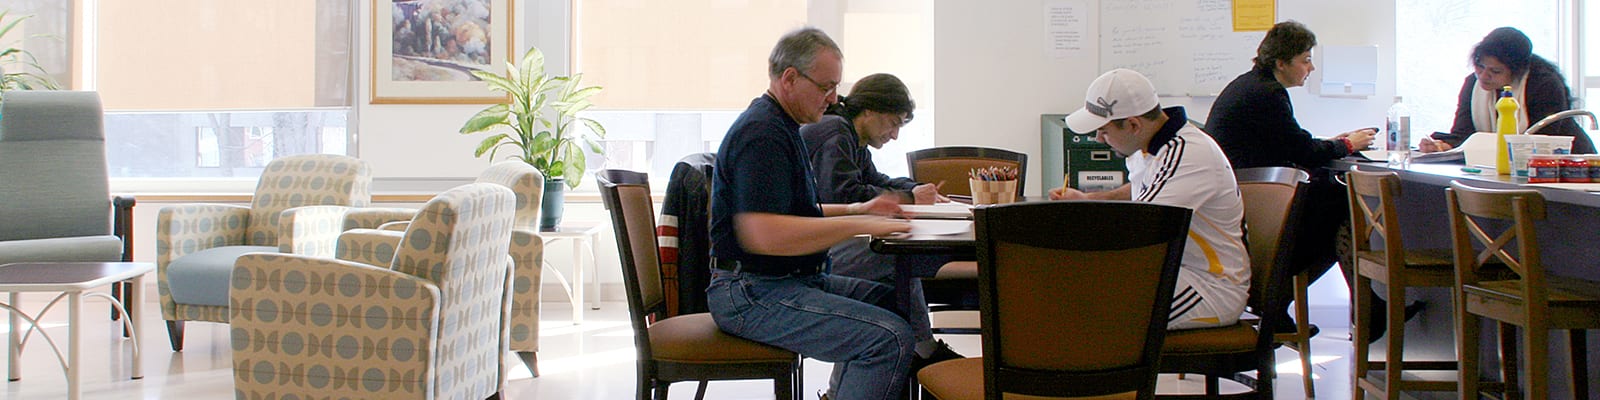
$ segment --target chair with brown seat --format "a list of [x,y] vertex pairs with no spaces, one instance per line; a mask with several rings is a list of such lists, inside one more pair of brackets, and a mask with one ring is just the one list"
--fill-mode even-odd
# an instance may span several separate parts
[[[1534,223],[1546,217],[1545,200],[1539,192],[1532,190],[1500,190],[1476,188],[1453,182],[1445,192],[1450,215],[1455,265],[1454,297],[1458,353],[1460,360],[1458,393],[1464,398],[1478,398],[1482,388],[1506,393],[1505,398],[1521,398],[1517,392],[1523,387],[1516,376],[1517,362],[1525,362],[1527,385],[1524,393],[1530,400],[1551,398],[1548,388],[1549,348],[1549,330],[1567,330],[1571,363],[1568,398],[1589,399],[1586,329],[1600,329],[1600,282],[1546,274],[1542,263]],[[1489,384],[1479,382],[1479,354],[1480,316],[1497,321],[1502,364],[1501,382]],[[1485,279],[1476,273],[1489,261],[1503,262],[1509,270],[1508,279]],[[1519,361],[1513,330],[1518,326],[1523,328],[1521,344],[1528,354]],[[1499,230],[1507,222],[1510,226]]]
[[[1285,224],[1301,201],[1310,175],[1301,169],[1285,167],[1260,167],[1235,170],[1235,175],[1243,205],[1249,257],[1253,271],[1282,270],[1284,264],[1278,264],[1279,252],[1286,252],[1294,240],[1284,240],[1289,232],[1284,230]],[[1299,354],[1304,390],[1307,398],[1315,397],[1311,360],[1310,340],[1311,336],[1307,316],[1307,287],[1301,284],[1309,276],[1303,273],[1293,277],[1292,297],[1296,304],[1296,332],[1274,334],[1274,342],[1287,344]],[[1249,292],[1251,310],[1259,314],[1276,313],[1274,309],[1267,309],[1266,283],[1271,274],[1253,274],[1253,283]],[[1281,304],[1285,299],[1279,299],[1273,304]]]
[[931,183],[943,183],[939,190],[942,194],[956,196],[971,196],[967,173],[973,169],[988,167],[1006,167],[1015,168],[1018,172],[1017,194],[1019,198],[1023,192],[1026,178],[1027,154],[1002,149],[978,147],[953,146],[949,147],[937,147],[913,151],[906,154],[911,179],[918,182]]
[[[967,175],[973,169],[989,167],[1008,167],[1017,169],[1018,177],[1016,196],[1020,199],[1025,190],[1027,158],[1026,154],[1003,149],[981,147],[949,146],[923,149],[910,152],[906,155],[911,179],[918,182],[931,183],[941,183],[940,193],[949,196],[972,196]],[[931,303],[943,303],[948,305],[930,308],[934,311],[972,309],[959,306],[976,291],[977,263],[970,261],[954,261],[946,264],[940,268],[936,276],[922,280],[925,295]],[[949,333],[971,333],[973,329],[960,327],[943,329],[936,327],[934,332]]]
[[945,361],[922,369],[917,376],[923,386],[939,400],[1016,398],[1020,396],[1077,397],[1100,396],[1147,399],[1154,397],[1158,360],[1192,212],[1180,207],[1121,201],[1022,203],[975,209],[980,281],[979,286],[984,357]]
[[[1227,327],[1170,331],[1162,350],[1161,373],[1200,374],[1204,376],[1205,394],[1162,395],[1161,398],[1272,398],[1276,375],[1273,344],[1279,341],[1291,342],[1301,350],[1303,365],[1309,378],[1308,344],[1295,337],[1280,337],[1260,326],[1273,326],[1281,313],[1260,310],[1280,310],[1286,306],[1287,297],[1267,295],[1289,291],[1291,276],[1272,272],[1285,269],[1291,254],[1293,224],[1299,212],[1307,178],[1305,172],[1289,168],[1258,168],[1235,171],[1245,211],[1246,230],[1250,256],[1251,276],[1249,307],[1261,315],[1258,321],[1243,320]],[[1223,377],[1252,386],[1250,391],[1225,395],[1220,394],[1220,381]],[[1242,373],[1255,372],[1255,377],[1247,379]],[[1307,394],[1312,393],[1308,383]]]
[[729,335],[720,331],[708,313],[702,313],[665,317],[666,303],[659,262],[654,209],[646,174],[621,170],[604,170],[596,173],[603,201],[612,218],[622,269],[638,358],[637,399],[667,399],[669,385],[675,382],[700,381],[696,399],[703,399],[707,381],[714,380],[774,379],[774,393],[779,400],[793,399],[799,392],[799,356],[795,353]]
[[1456,361],[1404,361],[1406,289],[1414,287],[1449,287],[1453,285],[1452,258],[1449,249],[1407,249],[1400,233],[1401,215],[1395,208],[1401,194],[1399,176],[1391,171],[1375,172],[1352,169],[1347,175],[1351,222],[1352,253],[1355,269],[1354,286],[1358,288],[1370,287],[1374,281],[1387,285],[1388,307],[1387,312],[1385,361],[1371,361],[1368,331],[1372,322],[1368,304],[1372,301],[1373,290],[1355,290],[1351,306],[1355,313],[1352,328],[1352,341],[1354,345],[1354,396],[1360,398],[1367,392],[1389,399],[1398,399],[1401,391],[1455,391],[1455,382],[1444,380],[1426,380],[1405,376],[1407,370],[1453,370],[1458,367]]

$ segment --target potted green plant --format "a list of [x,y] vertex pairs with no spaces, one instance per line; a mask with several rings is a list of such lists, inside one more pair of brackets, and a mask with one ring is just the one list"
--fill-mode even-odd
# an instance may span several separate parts
[[[57,90],[59,86],[31,53],[19,47],[23,39],[0,44],[0,102],[4,101],[4,92],[11,90],[36,90],[40,89]],[[32,17],[32,15],[24,15],[8,20],[10,10],[0,9],[0,37],[4,37],[19,26],[21,22]]]
[[[541,228],[551,228],[560,223],[565,188],[576,188],[582,180],[586,164],[585,148],[597,155],[603,155],[603,149],[597,140],[604,137],[606,131],[599,122],[576,115],[592,106],[588,99],[603,89],[597,86],[582,87],[580,83],[582,75],[560,76],[546,74],[544,56],[538,48],[530,48],[521,59],[519,65],[508,62],[505,76],[485,71],[473,71],[472,75],[486,82],[492,90],[509,93],[509,104],[496,104],[482,110],[468,120],[460,129],[461,134],[474,134],[505,126],[512,131],[494,134],[481,141],[473,154],[479,158],[489,153],[491,160],[503,146],[517,150],[513,157],[533,166],[544,174],[546,181],[542,207]],[[580,122],[589,129],[581,129],[573,123]]]

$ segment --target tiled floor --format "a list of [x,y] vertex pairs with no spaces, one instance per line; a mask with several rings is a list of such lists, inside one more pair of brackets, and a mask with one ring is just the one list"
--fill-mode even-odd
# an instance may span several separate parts
[[[83,391],[85,399],[224,399],[233,397],[227,326],[213,323],[189,323],[185,351],[171,352],[152,292],[142,310],[145,379],[129,380],[132,343],[117,338],[106,317],[104,301],[85,301],[85,362]],[[586,313],[587,321],[576,326],[566,319],[571,314],[565,302],[546,302],[542,336],[541,377],[532,379],[518,361],[505,394],[508,399],[631,399],[634,392],[634,353],[624,304],[606,302],[601,310]],[[58,399],[66,397],[64,372],[47,344],[35,337],[22,355],[23,379],[0,386],[0,399]],[[1328,399],[1349,398],[1349,345],[1343,323],[1323,324],[1323,333],[1313,341],[1317,397]],[[770,381],[711,383],[708,399],[759,399],[770,398]],[[1279,350],[1280,378],[1276,387],[1280,400],[1303,397],[1296,355],[1290,350]],[[805,380],[807,394],[818,392],[827,384],[829,365],[808,359]],[[65,347],[65,303],[45,318],[46,329]],[[980,347],[976,336],[952,335],[944,337],[962,354],[976,355]],[[1175,376],[1164,376],[1161,381],[1162,392],[1199,390],[1198,380],[1178,381]],[[693,398],[694,384],[684,383],[673,386],[672,399]],[[49,299],[41,296],[24,296],[23,309],[33,313]],[[5,331],[4,319],[0,317],[0,332]]]

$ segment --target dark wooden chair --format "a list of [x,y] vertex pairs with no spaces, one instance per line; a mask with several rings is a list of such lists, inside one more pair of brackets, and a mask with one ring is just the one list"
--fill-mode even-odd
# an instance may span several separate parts
[[666,300],[660,267],[656,233],[655,212],[646,174],[621,170],[604,170],[596,173],[603,201],[612,218],[623,274],[638,360],[637,383],[637,399],[667,399],[669,385],[675,382],[696,381],[700,383],[695,399],[703,399],[707,382],[715,380],[773,379],[776,399],[791,400],[797,397],[800,386],[800,358],[796,353],[729,335],[720,331],[708,313],[697,313],[666,317]]
[[1458,366],[1456,361],[1404,361],[1406,288],[1415,287],[1450,287],[1454,285],[1453,262],[1450,249],[1407,249],[1400,234],[1401,216],[1396,206],[1401,194],[1399,175],[1391,171],[1372,172],[1353,169],[1346,174],[1351,217],[1352,253],[1356,273],[1354,285],[1359,288],[1370,287],[1374,281],[1387,285],[1388,307],[1387,311],[1385,361],[1371,361],[1368,334],[1371,317],[1367,304],[1372,301],[1372,291],[1356,290],[1351,304],[1355,312],[1352,328],[1352,340],[1355,346],[1353,363],[1354,395],[1360,397],[1369,392],[1386,399],[1398,399],[1401,391],[1454,391],[1457,383],[1449,380],[1427,380],[1405,375],[1406,370],[1455,370]]
[[1018,173],[1017,195],[1020,197],[1025,190],[1027,158],[1026,154],[1003,149],[978,147],[952,146],[950,147],[937,147],[913,151],[906,154],[911,179],[923,183],[943,183],[940,192],[948,196],[970,196],[971,192],[968,183],[968,172],[975,168],[994,167],[1014,167]]
[[[948,196],[972,196],[967,175],[971,169],[989,167],[1011,167],[1018,171],[1017,195],[1019,200],[1025,191],[1027,159],[1027,154],[996,148],[952,146],[923,149],[906,154],[911,179],[925,183],[943,183],[940,192]],[[954,261],[942,266],[936,276],[922,280],[925,296],[929,302],[937,304],[929,309],[935,312],[946,311],[974,310],[972,294],[976,293],[977,263],[972,261]],[[946,326],[935,324],[935,333],[978,333],[975,328],[968,326]]]
[[[1300,169],[1285,167],[1260,167],[1235,170],[1235,175],[1244,207],[1248,250],[1253,271],[1272,270],[1274,274],[1288,266],[1278,262],[1278,253],[1290,251],[1292,240],[1284,240],[1286,223],[1300,202],[1305,189],[1303,185],[1309,182],[1309,174]],[[1292,276],[1291,295],[1295,303],[1296,327],[1293,333],[1274,333],[1274,342],[1285,344],[1297,352],[1302,372],[1302,382],[1306,398],[1315,397],[1310,348],[1311,333],[1309,328],[1307,303],[1309,274],[1304,273]],[[1285,294],[1264,293],[1270,274],[1264,277],[1253,273],[1253,279],[1261,284],[1252,283],[1250,294],[1250,308],[1260,314],[1272,313],[1277,315],[1276,310],[1266,309],[1268,295],[1284,296]]]
[[[1453,181],[1446,193],[1450,215],[1455,267],[1454,291],[1457,343],[1460,360],[1458,393],[1464,398],[1478,398],[1482,389],[1505,393],[1503,398],[1549,399],[1549,330],[1567,331],[1571,365],[1567,398],[1590,399],[1588,376],[1586,330],[1600,328],[1600,282],[1546,274],[1540,257],[1539,242],[1534,223],[1546,218],[1545,199],[1536,190],[1502,190],[1475,188]],[[1480,317],[1497,321],[1501,364],[1501,383],[1482,383],[1479,376],[1479,356]],[[1499,279],[1485,279],[1480,273],[1490,261],[1505,263],[1510,275]],[[1525,362],[1527,384],[1524,389],[1516,375],[1518,361]],[[1520,336],[1527,357],[1518,357],[1516,336]],[[1515,327],[1523,327],[1522,335],[1514,335]]]
[[1154,396],[1160,350],[1166,331],[1166,321],[1192,214],[1189,209],[1146,203],[1088,201],[1010,204],[975,209],[984,357],[945,361],[922,369],[917,375],[923,387],[940,400],[1014,398],[1018,395],[1061,397],[1110,396],[1149,399]]
[[[1300,349],[1309,380],[1309,343],[1294,335],[1281,338],[1263,327],[1274,326],[1279,313],[1260,310],[1279,310],[1286,306],[1287,297],[1273,294],[1290,292],[1293,276],[1274,272],[1286,269],[1294,239],[1294,226],[1306,188],[1307,175],[1302,171],[1289,168],[1260,168],[1235,171],[1245,211],[1247,239],[1252,277],[1248,307],[1261,315],[1259,320],[1243,320],[1231,326],[1169,332],[1162,350],[1161,373],[1199,374],[1204,377],[1204,394],[1180,394],[1159,396],[1174,399],[1203,398],[1208,399],[1227,398],[1272,399],[1276,375],[1273,346],[1274,342],[1285,341]],[[1220,380],[1224,378],[1247,384],[1252,390],[1224,395],[1220,394]],[[1246,372],[1255,372],[1255,377],[1247,377]],[[1312,393],[1308,383],[1307,393]]]

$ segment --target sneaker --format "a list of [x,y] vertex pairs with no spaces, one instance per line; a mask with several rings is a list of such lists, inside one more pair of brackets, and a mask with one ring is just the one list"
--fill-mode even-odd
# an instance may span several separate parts
[[[1369,344],[1374,342],[1386,335],[1387,329],[1386,304],[1380,299],[1374,302],[1376,306],[1380,306],[1371,311],[1371,322],[1368,327],[1368,334],[1367,338]],[[1405,321],[1409,321],[1413,319],[1423,311],[1426,307],[1428,303],[1422,301],[1418,301],[1407,305],[1404,309],[1405,311]]]
[[956,352],[944,340],[937,340],[935,349],[928,357],[924,358],[919,356],[915,356],[911,364],[913,373],[929,365],[944,361],[964,358],[966,357]]
[[[1291,334],[1296,332],[1298,327],[1293,319],[1287,315],[1282,315],[1275,319],[1272,327],[1272,332],[1276,334]],[[1314,324],[1308,324],[1308,337],[1316,337],[1320,332],[1320,328]]]

